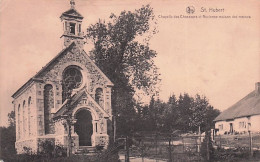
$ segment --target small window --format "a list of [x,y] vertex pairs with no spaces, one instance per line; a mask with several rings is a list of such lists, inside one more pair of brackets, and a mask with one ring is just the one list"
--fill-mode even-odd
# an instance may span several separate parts
[[66,20],[65,23],[64,30],[67,31],[68,29]]
[[75,25],[77,24],[74,23],[70,23],[70,32],[71,34],[75,34]]
[[246,122],[239,122],[239,128],[246,128]]
[[79,32],[81,32],[81,24],[79,24]]
[[223,130],[223,124],[220,124],[219,126],[219,130]]
[[103,93],[103,92],[102,88],[97,88],[96,90],[95,97],[95,101],[99,104],[101,104],[102,100],[103,95],[102,97]]

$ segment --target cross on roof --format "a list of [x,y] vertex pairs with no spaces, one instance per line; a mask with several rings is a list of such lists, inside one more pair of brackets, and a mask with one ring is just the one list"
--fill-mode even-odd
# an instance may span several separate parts
[[74,8],[75,4],[75,1],[74,0],[70,0],[71,8]]

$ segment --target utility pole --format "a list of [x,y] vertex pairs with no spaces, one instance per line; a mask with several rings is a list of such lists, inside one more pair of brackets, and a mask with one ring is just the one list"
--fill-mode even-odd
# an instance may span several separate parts
[[114,134],[113,132],[114,136],[113,139],[114,137],[114,142],[116,142],[116,114],[115,112],[114,119],[114,123],[113,121],[114,129]]
[[126,143],[125,141],[126,145],[125,143],[126,147],[126,153],[125,162],[129,162],[129,138],[130,137],[126,136]]
[[248,127],[249,139],[249,147],[250,155],[252,158],[253,154],[252,141],[252,136],[251,127],[251,123],[248,123]]
[[198,148],[198,152],[200,152],[201,144],[201,130],[199,125],[199,131],[198,129],[199,133],[198,131],[199,137],[199,141]]
[[169,162],[170,162],[174,161],[172,159],[172,154],[171,143],[171,139],[172,137],[170,133],[169,144]]
[[252,141],[252,135],[250,130],[249,133],[249,139],[250,143],[249,141],[250,145],[250,155],[252,158],[253,154]]
[[[209,161],[210,160],[209,149],[209,144],[210,140],[209,142],[210,138],[208,137],[210,137],[208,133],[207,135],[208,136],[204,138],[206,138],[206,142],[207,154],[207,160]],[[206,131],[208,132],[208,130]]]

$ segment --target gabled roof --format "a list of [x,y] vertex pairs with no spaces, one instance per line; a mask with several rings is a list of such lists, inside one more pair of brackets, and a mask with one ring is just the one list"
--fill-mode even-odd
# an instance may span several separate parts
[[259,115],[260,113],[260,94],[254,91],[250,93],[242,99],[226,110],[221,113],[214,121],[232,120],[233,119],[241,117],[246,117],[254,115]]
[[88,96],[87,97],[87,100],[92,101],[97,108],[104,114],[104,117],[109,117],[109,114],[102,108],[101,107],[86,90],[84,86],[83,88],[76,93],[71,97],[70,101],[68,100],[65,101],[59,110],[55,113],[53,118],[58,118],[69,113],[71,113],[71,110],[68,110],[68,107],[72,106],[73,108],[73,105],[79,101],[80,101],[81,97],[84,95]]
[[114,85],[111,81],[103,72],[93,61],[87,54],[83,49],[82,54],[86,54],[85,55],[90,61],[91,65],[93,65],[102,76],[107,80],[108,80],[108,83],[106,83],[110,86],[114,86]]
[[69,46],[64,49],[59,53],[48,63],[38,72],[23,85],[11,96],[14,98],[15,98],[18,93],[25,88],[33,81],[37,80],[39,79],[36,79],[41,73],[42,72],[53,62],[64,53],[70,49],[75,45],[76,45],[73,41]]
[[72,8],[62,13],[61,17],[64,16],[76,18],[83,19],[84,18],[76,9]]
[[[64,55],[67,51],[71,49],[75,46],[76,46],[75,42],[72,42],[69,46],[64,49],[59,53],[48,63],[38,72],[30,79],[20,88],[11,96],[14,98],[20,93],[18,92],[20,92],[30,85],[30,83],[33,83],[31,82],[39,80],[41,79],[37,78],[40,74],[46,70],[56,59]],[[106,80],[108,80],[108,85],[113,86],[113,84],[110,80],[97,66],[89,57],[83,49],[82,54],[84,54],[85,55],[92,65],[96,68],[97,68],[97,69]]]

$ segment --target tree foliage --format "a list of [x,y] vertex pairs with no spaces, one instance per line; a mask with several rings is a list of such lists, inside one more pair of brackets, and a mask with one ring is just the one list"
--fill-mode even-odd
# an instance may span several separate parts
[[[99,22],[88,27],[86,37],[94,43],[94,49],[90,53],[95,62],[106,75],[115,83],[120,84],[119,86],[128,85],[132,88],[135,86],[135,88],[142,89],[148,92],[154,91],[153,86],[159,81],[157,68],[154,63],[153,58],[156,57],[157,53],[149,47],[149,41],[152,35],[157,32],[156,27],[152,26],[151,25],[154,20],[154,16],[153,9],[148,5],[132,12],[130,11],[122,11],[119,16],[111,14],[109,23],[99,20]],[[142,42],[139,40],[141,39],[145,40]]]
[[13,111],[11,111],[8,115],[9,126],[7,127],[0,127],[0,157],[4,159],[14,155],[16,153],[15,146],[16,135],[15,128],[15,112]]
[[8,120],[9,126],[14,127],[15,127],[15,111],[10,111],[12,112],[8,113]]
[[197,95],[193,98],[187,94],[180,95],[178,99],[173,95],[168,99],[170,100],[166,103],[152,97],[149,106],[142,106],[134,101],[134,95],[137,90],[141,90],[153,96],[157,92],[155,87],[160,80],[158,70],[153,60],[156,57],[157,53],[149,47],[149,41],[153,34],[157,33],[155,17],[152,8],[148,5],[134,11],[123,11],[118,16],[112,13],[108,22],[100,20],[96,23],[88,27],[86,37],[89,40],[94,44],[94,48],[89,52],[92,58],[98,66],[110,79],[114,84],[112,95],[112,99],[113,115],[116,116],[118,134],[123,135],[127,135],[134,131],[161,131],[166,132],[173,131],[177,129],[184,132],[193,131],[197,131],[199,126],[204,130],[209,129],[213,120],[219,112],[212,107],[204,96]]
[[156,66],[153,60],[156,57],[157,53],[149,47],[149,41],[153,34],[157,33],[156,27],[152,25],[154,21],[154,16],[153,9],[148,5],[132,12],[130,11],[122,11],[118,17],[112,13],[108,22],[99,20],[96,24],[90,25],[87,30],[86,38],[94,44],[94,48],[90,51],[90,55],[97,65],[110,79],[114,84],[112,95],[112,104],[114,116],[117,116],[117,128],[120,134],[125,134],[132,130],[134,118],[136,117],[134,95],[137,89],[144,91],[147,94],[152,94],[156,93],[155,88],[156,85],[159,81],[159,74]]
[[156,131],[160,132],[171,133],[177,130],[184,132],[198,132],[199,126],[203,132],[215,127],[213,121],[219,114],[219,110],[215,109],[209,104],[208,99],[204,96],[197,95],[196,94],[194,98],[186,93],[184,95],[180,95],[178,99],[174,95],[170,96],[167,103],[162,102],[162,101],[151,98],[150,105],[149,103],[148,109],[146,106],[142,107],[140,105],[138,113],[140,117],[142,117],[141,121],[136,121],[136,125],[141,125],[138,123],[142,123],[142,129],[138,129],[137,131]]

